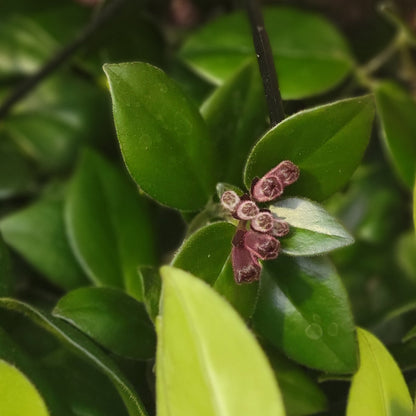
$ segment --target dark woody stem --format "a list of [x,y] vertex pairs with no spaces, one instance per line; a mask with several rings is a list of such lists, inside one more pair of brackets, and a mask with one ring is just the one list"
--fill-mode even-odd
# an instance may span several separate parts
[[282,99],[280,92],[276,69],[274,64],[274,60],[269,40],[259,2],[261,0],[245,0],[246,9],[251,25],[253,41],[258,61],[259,68],[263,83],[270,119],[270,123],[272,127],[281,122],[285,117]]

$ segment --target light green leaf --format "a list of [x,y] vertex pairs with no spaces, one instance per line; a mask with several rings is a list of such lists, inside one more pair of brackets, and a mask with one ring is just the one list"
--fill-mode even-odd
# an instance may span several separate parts
[[207,128],[198,111],[177,86],[162,70],[145,63],[130,63],[126,64],[105,65],[104,70],[109,80],[113,103],[114,119],[122,153],[129,172],[140,187],[153,198],[162,203],[182,210],[195,211],[203,207],[213,191],[216,178],[214,164],[213,145],[209,138]]
[[300,176],[297,182],[285,189],[285,195],[301,195],[316,200],[323,200],[345,185],[360,162],[370,137],[374,110],[373,100],[371,96],[365,96],[340,101],[300,112],[288,118],[267,132],[254,147],[247,161],[244,176],[245,185],[249,190],[251,182],[254,177],[261,177],[283,160],[290,160],[300,167]]
[[349,395],[347,411],[347,416],[366,416],[370,415],[385,416],[411,416],[413,407],[408,388],[399,368],[394,360],[380,341],[370,333],[358,327],[357,331],[360,355],[360,366],[358,371],[353,377]]
[[257,332],[292,359],[304,365],[332,373],[351,373],[356,370],[357,362],[355,331],[353,320],[346,291],[336,271],[330,262],[324,257],[293,257],[281,256],[275,261],[268,261],[264,263],[260,283],[260,291],[256,309],[253,318],[253,323]]
[[338,248],[352,244],[354,239],[335,218],[330,215],[323,207],[306,199],[298,198],[286,198],[278,201],[269,207],[272,213],[287,222],[290,226],[290,234],[280,240],[283,253],[290,255],[301,256],[308,256],[322,254]]
[[29,206],[7,216],[0,221],[0,229],[6,242],[14,249],[30,264],[39,271],[50,281],[56,285],[67,290],[88,284],[88,280],[79,265],[70,247],[66,233],[63,215],[63,197],[59,195],[49,196],[40,200]]
[[375,93],[378,115],[380,117],[385,147],[389,157],[392,162],[396,172],[403,182],[410,188],[413,186],[415,177],[416,155],[416,103],[412,96],[398,85],[392,82],[385,81],[376,84],[374,92]]
[[90,339],[74,328],[56,318],[51,317],[46,314],[23,302],[9,298],[0,298],[0,308],[15,311],[25,316],[44,329],[52,334],[64,344],[78,354],[84,359],[96,367],[108,377],[117,389],[128,411],[129,416],[147,416],[147,413],[139,397],[130,383],[120,371],[111,359],[98,347]]
[[39,416],[50,416],[43,399],[28,378],[15,367],[5,361],[0,360],[0,414],[6,416],[20,416],[24,415]]
[[185,272],[169,267],[163,267],[161,271],[163,282],[163,290],[161,306],[162,314],[157,324],[158,346],[156,367],[157,375],[157,404],[158,416],[239,416],[244,415],[281,416],[285,414],[280,393],[266,358],[253,336],[232,308],[219,296],[204,283]]
[[[317,94],[329,89],[339,83],[348,73],[352,66],[352,61],[345,41],[340,34],[328,21],[317,15],[292,8],[284,7],[264,9],[265,26],[268,33],[277,69],[282,94],[284,99],[298,99]],[[182,48],[181,55],[189,65],[203,77],[219,85],[231,77],[248,58],[255,57],[248,20],[244,13],[239,12],[224,16],[208,24],[189,38]]]
[[154,245],[146,202],[138,193],[133,184],[119,171],[103,158],[89,149],[82,155],[68,191],[65,210],[65,218],[71,245],[77,257],[91,280],[98,285],[125,287],[128,292],[140,299],[142,294],[137,292],[137,267],[141,265],[152,264],[155,258]]

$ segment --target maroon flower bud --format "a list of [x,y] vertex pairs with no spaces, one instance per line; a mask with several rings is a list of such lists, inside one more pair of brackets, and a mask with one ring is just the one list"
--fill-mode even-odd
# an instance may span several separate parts
[[282,237],[288,234],[290,230],[289,225],[286,221],[274,219],[273,226],[273,227],[270,234],[277,238]]
[[256,215],[257,216],[253,218],[251,222],[251,228],[256,231],[263,233],[267,233],[272,230],[272,229],[274,225],[274,219],[271,213],[269,212],[260,212],[260,213]]
[[242,201],[238,206],[235,214],[238,219],[243,220],[250,220],[254,218],[259,212],[259,208],[257,206],[253,201],[249,200],[245,201]]
[[279,252],[280,247],[280,243],[277,239],[272,236],[268,234],[259,233],[254,231],[246,231],[244,239],[244,246],[254,255],[263,260],[273,259],[277,257]]
[[234,191],[230,190],[228,190],[223,193],[221,197],[221,202],[222,206],[228,210],[233,213],[237,208],[240,202],[240,197]]
[[284,187],[285,187],[295,182],[299,177],[300,172],[298,167],[289,160],[284,160],[267,174],[264,176],[272,175],[277,177],[280,181]]
[[254,281],[259,280],[261,269],[261,267],[258,261],[250,252],[247,248],[234,246],[231,255],[235,281],[239,284],[244,283],[249,283]]
[[251,192],[253,199],[259,202],[265,202],[273,200],[280,196],[283,192],[284,187],[280,181],[277,177],[267,174],[253,184]]

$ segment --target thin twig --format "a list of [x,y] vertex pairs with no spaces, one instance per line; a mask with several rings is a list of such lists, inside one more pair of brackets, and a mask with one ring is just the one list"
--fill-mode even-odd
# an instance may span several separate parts
[[262,13],[259,4],[258,0],[245,0],[247,13],[248,14],[252,30],[253,41],[258,61],[259,68],[262,79],[269,112],[271,126],[275,126],[285,118],[282,98],[280,92],[277,75],[272,52]]
[[32,75],[28,77],[12,91],[10,95],[5,100],[0,107],[0,120],[8,115],[14,105],[25,97],[43,80],[52,73],[72,56],[94,33],[116,13],[126,0],[114,0],[107,6],[103,7],[101,11],[97,14],[77,37],[69,44],[59,51],[42,67]]

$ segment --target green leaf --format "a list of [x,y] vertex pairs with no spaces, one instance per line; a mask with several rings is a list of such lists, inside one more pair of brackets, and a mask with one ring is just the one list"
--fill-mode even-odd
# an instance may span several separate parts
[[161,279],[159,273],[157,269],[152,267],[139,267],[138,272],[142,289],[143,295],[143,300],[148,314],[153,323],[154,323],[159,312],[159,305],[161,290]]
[[233,272],[230,260],[230,255],[232,246],[231,242],[236,230],[234,225],[224,222],[216,222],[200,229],[184,242],[178,251],[171,264],[177,268],[180,268],[189,272],[210,284],[222,295],[226,298],[243,317],[248,318],[252,315],[257,297],[258,287],[258,282],[248,285],[237,285],[234,279]]
[[202,281],[185,272],[169,267],[163,267],[161,271],[163,282],[163,291],[161,305],[162,314],[157,324],[158,346],[156,366],[157,378],[157,411],[159,416],[219,416],[239,416],[244,414],[268,416],[285,415],[280,393],[266,358],[253,336],[238,316],[228,304]]
[[0,296],[5,296],[11,294],[13,284],[10,267],[10,260],[8,251],[6,246],[0,233]]
[[141,188],[153,198],[162,203],[182,210],[195,211],[203,207],[214,190],[215,176],[213,149],[206,126],[197,110],[173,81],[168,78],[164,72],[157,68],[145,63],[128,63],[130,64],[105,65],[104,70],[108,78],[113,102],[114,119],[122,153],[130,174]]
[[393,82],[384,81],[376,84],[374,91],[375,93],[378,114],[381,120],[384,141],[387,152],[399,177],[409,188],[413,188],[415,177],[416,155],[416,144],[414,138],[416,127],[416,103],[412,96],[398,85]]
[[221,171],[218,178],[231,183],[242,183],[242,171],[249,151],[262,133],[266,130],[266,106],[263,87],[259,74],[257,63],[250,61],[249,65],[245,65],[239,72],[220,87],[204,102],[201,108],[201,112],[210,130],[216,150],[217,160],[217,168]]
[[74,328],[56,318],[51,317],[46,314],[41,312],[28,304],[11,298],[0,298],[0,308],[15,311],[20,313],[58,338],[62,343],[70,348],[88,362],[95,366],[109,378],[117,389],[128,411],[129,416],[146,416],[147,413],[140,399],[129,382],[119,370],[112,360],[98,347],[87,337]]
[[322,254],[338,248],[352,244],[354,239],[335,218],[330,215],[323,207],[306,199],[296,198],[287,198],[278,201],[269,207],[272,213],[276,215],[285,221],[290,225],[290,234],[281,240],[282,252],[289,255],[302,256],[308,256]]
[[154,330],[143,304],[119,290],[111,288],[81,288],[70,292],[60,299],[53,311],[53,315],[68,322],[89,336],[99,344],[118,355],[138,360],[149,359],[154,356],[156,341]]
[[36,389],[27,377],[15,367],[5,361],[0,360],[0,388],[2,400],[0,400],[0,414],[7,416],[19,416],[23,415],[40,416],[48,416],[49,413],[43,400]]
[[137,292],[137,267],[141,265],[152,264],[155,258],[152,234],[146,202],[138,193],[133,184],[120,172],[102,157],[88,149],[83,154],[80,160],[68,191],[65,210],[65,217],[71,245],[85,271],[94,283],[107,286],[124,287],[135,296],[141,299],[142,294]]
[[256,310],[253,316],[253,323],[256,330],[259,334],[281,350],[292,359],[307,366],[327,372],[338,373],[350,373],[355,371],[357,366],[356,345],[353,319],[351,313],[346,292],[336,271],[330,262],[324,257],[309,258],[280,256],[276,261],[269,261],[264,263],[260,286],[260,292]]
[[347,411],[347,416],[365,416],[369,415],[390,416],[411,416],[413,405],[407,386],[398,366],[387,350],[379,340],[370,333],[358,327],[357,331],[360,355],[360,366],[358,371],[353,377],[349,395]]
[[[277,69],[281,91],[284,99],[298,99],[317,94],[327,90],[339,83],[348,73],[353,65],[345,40],[330,23],[321,17],[314,14],[286,7],[264,9],[264,19]],[[240,12],[221,17],[215,21],[211,22],[189,38],[182,48],[181,55],[189,65],[203,77],[215,83],[219,84],[230,78],[247,59],[255,56],[252,44],[251,33],[247,17]]]
[[61,288],[69,290],[89,283],[70,248],[66,233],[63,215],[63,198],[58,195],[44,198],[25,208],[7,216],[0,221],[0,229],[6,242],[22,256],[25,260],[46,277],[50,281]]
[[365,96],[340,101],[300,112],[286,119],[266,133],[255,146],[249,156],[245,169],[245,184],[249,189],[252,179],[257,176],[261,177],[283,160],[290,160],[300,167],[300,176],[297,182],[287,188],[286,194],[295,195],[301,195],[316,200],[323,200],[345,185],[360,162],[370,137],[374,110],[373,100],[371,96]]

